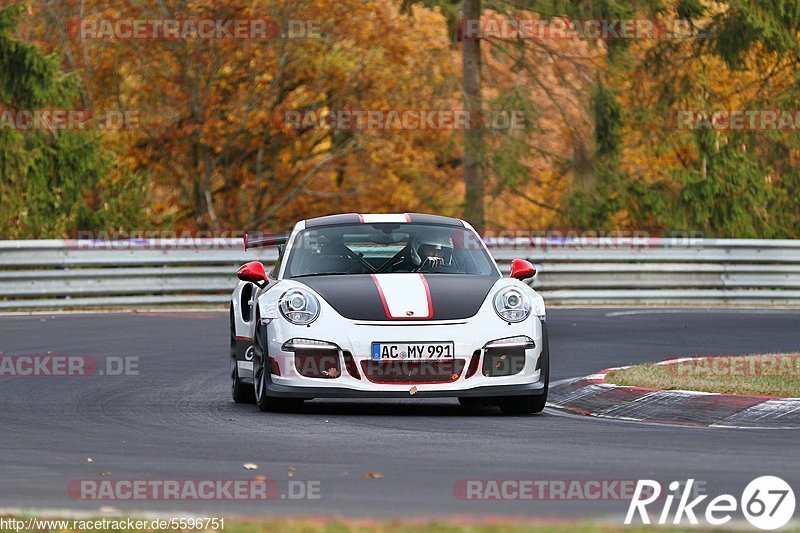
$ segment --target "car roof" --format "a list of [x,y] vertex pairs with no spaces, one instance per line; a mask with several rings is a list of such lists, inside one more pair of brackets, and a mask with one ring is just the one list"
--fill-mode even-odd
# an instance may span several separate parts
[[372,223],[400,223],[449,225],[463,228],[469,226],[462,220],[455,218],[437,215],[413,213],[387,214],[368,214],[348,213],[318,217],[305,220],[305,228],[312,228],[325,226],[345,224]]

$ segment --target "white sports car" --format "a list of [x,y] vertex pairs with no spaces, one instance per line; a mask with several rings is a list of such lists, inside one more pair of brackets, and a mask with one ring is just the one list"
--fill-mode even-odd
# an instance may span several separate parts
[[507,414],[535,413],[545,408],[550,370],[544,301],[524,280],[535,276],[536,270],[528,261],[514,259],[510,278],[504,278],[480,237],[469,224],[459,219],[423,214],[376,215],[342,214],[299,221],[289,236],[245,237],[245,248],[278,245],[279,258],[269,274],[260,262],[248,262],[237,271],[240,281],[232,294],[230,316],[232,396],[235,402],[256,402],[261,410],[284,410],[313,398],[456,397],[464,406],[497,405]]

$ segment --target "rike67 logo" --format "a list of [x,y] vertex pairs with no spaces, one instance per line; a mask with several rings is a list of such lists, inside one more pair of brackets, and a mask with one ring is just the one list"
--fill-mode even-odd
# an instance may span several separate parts
[[[787,524],[795,514],[795,495],[790,485],[780,478],[773,476],[762,476],[751,481],[745,488],[739,500],[729,494],[723,494],[715,497],[705,504],[705,510],[701,514],[702,504],[709,496],[693,494],[694,479],[689,479],[684,483],[674,481],[670,483],[660,511],[654,518],[656,524],[665,525],[671,522],[676,525],[681,524],[684,518],[692,525],[699,525],[698,515],[705,519],[706,523],[716,527],[732,521],[733,514],[740,510],[750,525],[763,530],[775,530]],[[652,505],[662,497],[662,485],[656,480],[639,480],[625,519],[626,526],[632,524],[637,513],[642,524],[651,524],[650,511],[658,511],[659,504]],[[672,505],[677,501],[674,510]]]

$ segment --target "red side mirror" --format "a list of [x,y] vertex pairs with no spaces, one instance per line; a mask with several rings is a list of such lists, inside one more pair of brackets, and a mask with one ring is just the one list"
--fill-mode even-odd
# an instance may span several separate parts
[[237,276],[240,280],[254,283],[260,286],[267,282],[267,277],[262,263],[258,261],[253,261],[245,264],[240,267],[237,272]]
[[521,281],[535,276],[537,272],[535,267],[528,261],[521,259],[513,259],[511,266],[511,278],[517,279]]

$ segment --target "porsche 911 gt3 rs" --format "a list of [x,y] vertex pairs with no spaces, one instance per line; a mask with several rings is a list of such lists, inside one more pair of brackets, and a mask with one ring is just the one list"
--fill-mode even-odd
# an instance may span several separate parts
[[497,405],[507,414],[539,413],[546,403],[549,374],[549,354],[544,301],[524,280],[536,275],[535,267],[522,259],[513,260],[510,278],[504,278],[480,237],[466,221],[441,216],[417,214],[366,215],[342,214],[299,221],[288,236],[245,236],[245,248],[278,246],[278,259],[268,274],[261,262],[248,262],[237,271],[239,282],[231,297],[230,324],[232,397],[237,403],[255,402],[261,410],[284,410],[313,398],[454,397],[464,406]]

